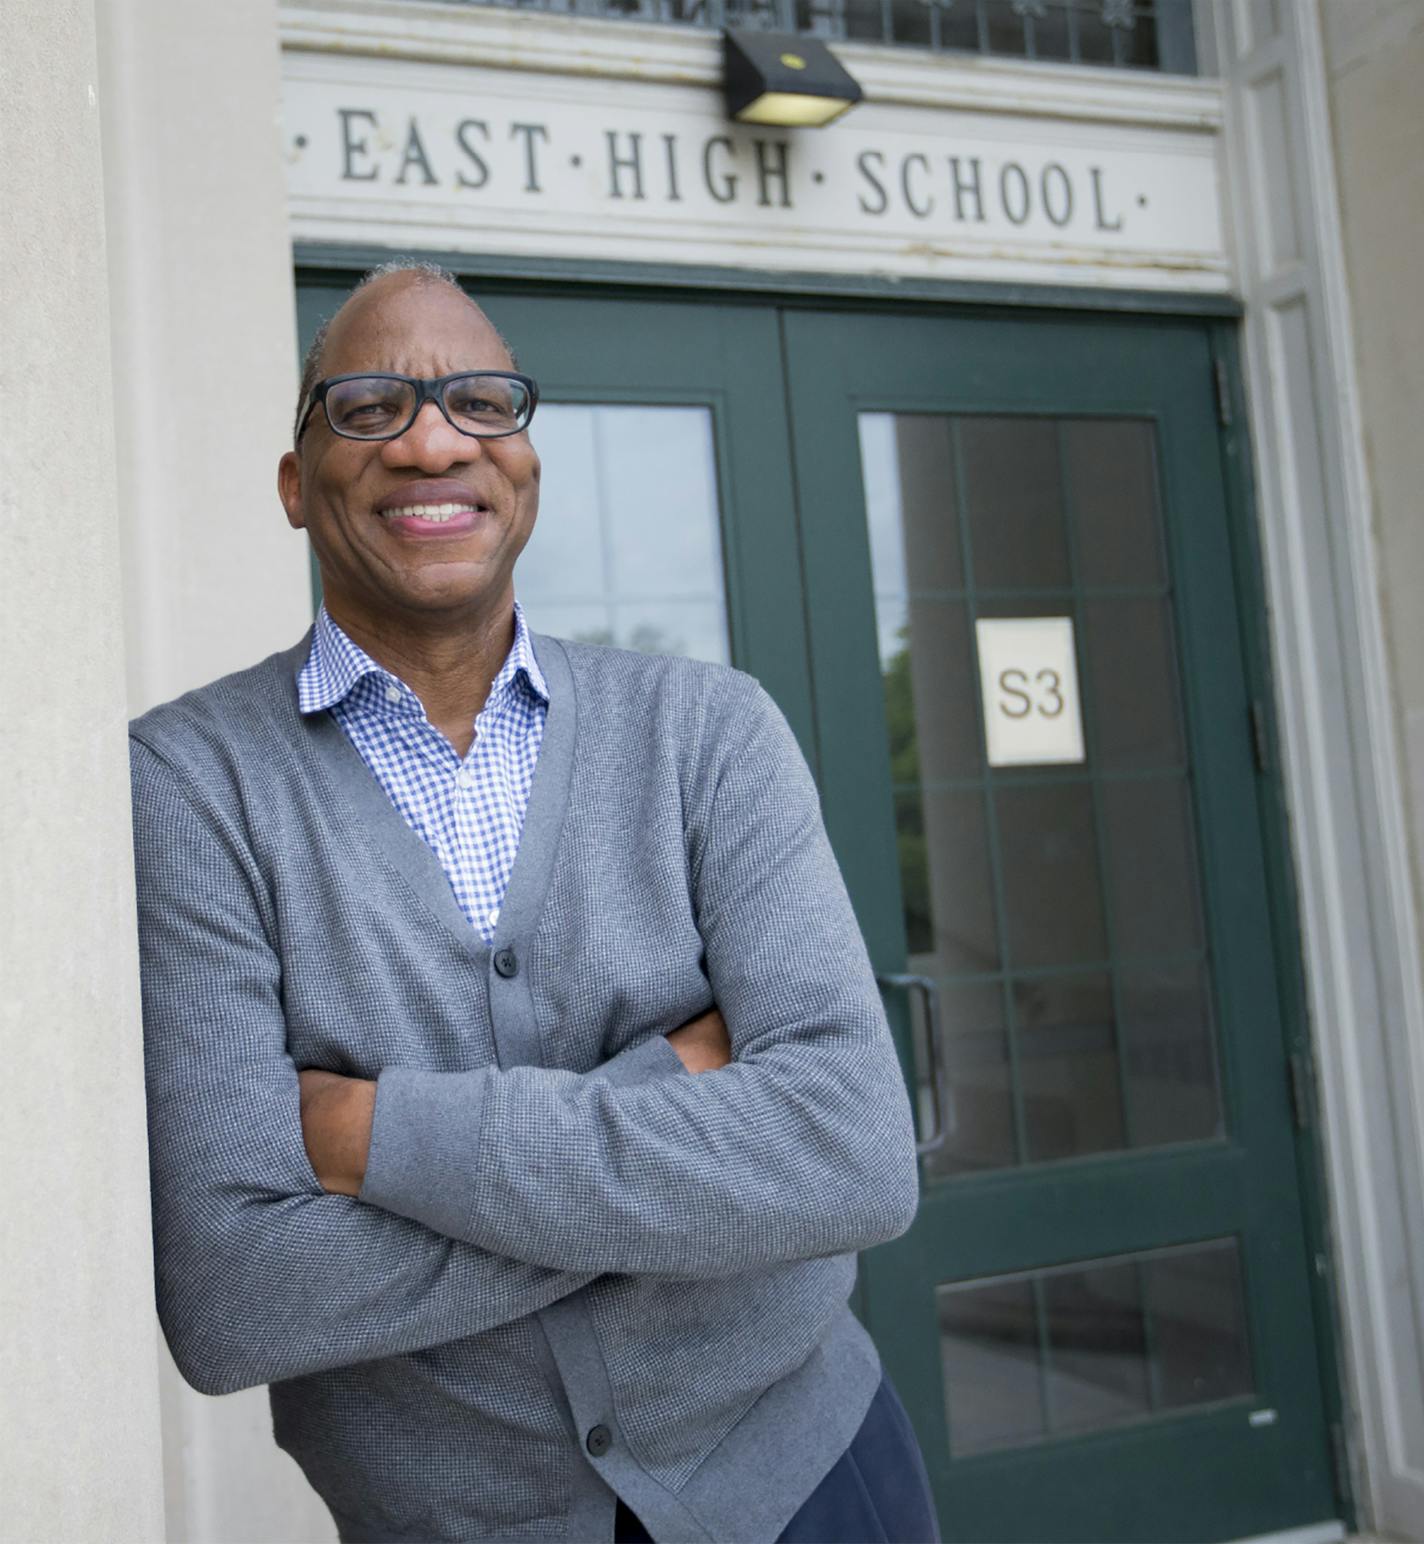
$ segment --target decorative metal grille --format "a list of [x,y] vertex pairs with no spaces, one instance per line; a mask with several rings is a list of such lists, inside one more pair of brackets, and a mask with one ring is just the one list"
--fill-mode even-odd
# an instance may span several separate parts
[[452,0],[461,4],[492,4],[515,9],[676,24],[711,30],[732,26],[815,35],[829,40],[890,44],[928,50],[1188,74],[1197,73],[1190,0]]

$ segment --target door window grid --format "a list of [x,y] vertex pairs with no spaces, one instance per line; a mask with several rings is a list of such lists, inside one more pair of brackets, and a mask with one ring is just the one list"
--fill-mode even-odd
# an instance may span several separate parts
[[936,1289],[951,1453],[957,1458],[1030,1445],[1251,1397],[1254,1388],[1237,1238],[1230,1237],[940,1285]]
[[706,406],[543,402],[533,432],[543,463],[540,514],[517,574],[517,590],[536,629],[583,642],[609,644],[645,652],[680,654],[726,664],[730,659],[712,414]]
[[[1207,961],[1198,896],[1189,784],[1178,699],[1173,695],[1158,740],[1170,737],[1175,753],[1151,767],[1104,768],[1097,706],[1096,637],[1102,617],[1085,634],[1085,613],[1103,603],[1156,603],[1166,685],[1176,693],[1169,584],[1159,534],[1131,533],[1139,549],[1135,562],[1153,564],[1164,582],[1079,585],[1084,565],[1071,475],[1085,448],[1101,453],[1104,430],[1088,421],[1015,420],[1051,428],[1061,548],[1032,560],[1057,582],[1020,589],[1001,583],[978,589],[974,523],[962,435],[969,416],[937,419],[948,432],[951,466],[932,469],[952,482],[957,551],[934,554],[929,564],[923,549],[910,562],[910,515],[896,490],[895,532],[886,528],[884,491],[867,457],[867,497],[872,506],[872,549],[886,678],[893,775],[910,953],[939,952],[948,1036],[944,1054],[968,1073],[967,1088],[955,1088],[952,1065],[947,1119],[956,1120],[956,1100],[970,1107],[970,1122],[999,1133],[977,1149],[972,1134],[926,1166],[931,1180],[966,1171],[1222,1134]],[[969,660],[975,615],[1044,613],[1070,616],[1078,642],[1087,754],[1083,767],[1004,770],[985,767],[978,705],[966,715],[979,760],[974,775],[925,778],[909,673],[911,616],[923,600],[961,605],[969,622],[962,646]],[[1101,935],[1102,947],[1069,961],[1030,964],[1013,934],[1003,820],[1007,804],[1040,796],[1056,784],[1069,799],[1080,789],[1078,823],[1091,855],[1090,879],[1102,918],[1088,918],[1086,940]],[[1186,948],[1119,950],[1116,890],[1127,874],[1120,828],[1116,851],[1109,851],[1108,828],[1155,781],[1168,795],[1176,784],[1183,811],[1176,879],[1188,896],[1176,921],[1189,925]],[[985,852],[966,850],[962,831],[955,836],[958,871],[970,877],[981,863],[992,895],[992,939],[981,938],[982,960],[943,958],[946,938],[963,930],[936,926],[930,880],[924,800],[974,796],[980,799]],[[1054,1080],[1076,1082],[1093,1066],[1104,1090],[1079,1101],[1067,1123],[1085,1128],[1079,1138],[1055,1136],[1045,1125],[1064,1100],[1054,1098]],[[1126,511],[1127,517],[1158,519],[1151,449],[1125,477],[1154,507]],[[933,464],[923,445],[934,415],[895,416],[898,455],[905,451],[902,426],[918,421],[909,453]],[[991,531],[997,570],[1019,565],[1013,527]],[[1093,515],[1100,544],[1125,517],[1121,499]],[[893,590],[883,581],[926,570],[949,584]],[[921,1025],[914,1034],[926,1101],[929,1058]],[[986,1023],[984,989],[992,984],[1000,996],[998,1024]],[[978,1018],[956,1022],[956,999],[975,1002]],[[888,638],[885,622],[902,606],[906,625]],[[1028,1099],[1044,1078],[1038,1118],[1031,1118]],[[1059,1008],[1043,1011],[1043,992],[1057,990]],[[1091,567],[1111,570],[1118,559],[1097,554]],[[1011,1131],[994,1108],[1007,1094]],[[1134,754],[1130,736],[1115,748],[1120,759]],[[943,817],[940,836],[967,823]],[[1071,427],[1080,431],[1072,456],[1064,440]],[[1041,1028],[1028,1010],[1039,1002]],[[1035,1042],[1046,1055],[1024,1054]]]

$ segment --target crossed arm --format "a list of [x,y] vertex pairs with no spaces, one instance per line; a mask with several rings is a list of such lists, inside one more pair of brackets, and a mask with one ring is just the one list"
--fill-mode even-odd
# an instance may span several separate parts
[[[306,1069],[299,1072],[300,1114],[304,1144],[313,1169],[325,1192],[356,1197],[360,1192],[366,1169],[377,1090],[377,1081],[349,1077],[320,1069]],[[689,1074],[719,1070],[731,1061],[730,1042],[722,1015],[715,1008],[665,1036]]]
[[[376,1102],[369,1083],[299,1072],[288,1054],[276,920],[245,834],[204,803],[184,773],[139,741],[134,746],[134,810],[158,1303],[161,1321],[181,1371],[200,1390],[218,1393],[444,1343],[535,1312],[609,1271],[706,1278],[864,1247],[905,1230],[916,1206],[916,1175],[908,1103],[850,906],[821,825],[815,789],[784,722],[761,693],[708,730],[727,750],[689,822],[691,875],[712,994],[725,1021],[726,1050],[708,1022],[636,1045],[586,1075],[529,1066],[442,1074],[387,1067]],[[372,1139],[382,1152],[377,1190],[364,1156]],[[717,1076],[682,1076],[709,1064]]]

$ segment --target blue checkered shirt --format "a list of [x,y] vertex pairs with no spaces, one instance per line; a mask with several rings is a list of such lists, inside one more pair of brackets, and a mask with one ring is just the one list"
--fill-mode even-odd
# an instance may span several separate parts
[[404,819],[437,855],[462,911],[488,944],[492,941],[520,839],[547,714],[548,690],[533,651],[521,607],[515,602],[515,640],[475,721],[475,738],[463,762],[445,736],[429,721],[417,693],[360,649],[331,618],[323,603],[316,619],[310,653],[297,681],[300,712],[309,714],[329,709]]

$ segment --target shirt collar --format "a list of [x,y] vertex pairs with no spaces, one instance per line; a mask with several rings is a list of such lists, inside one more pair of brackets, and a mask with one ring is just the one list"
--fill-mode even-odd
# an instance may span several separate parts
[[[396,677],[377,663],[335,623],[323,603],[316,617],[309,656],[298,677],[298,706],[302,715],[322,711],[345,699],[366,677],[375,676],[388,683],[401,684]],[[549,695],[547,684],[534,653],[531,637],[521,606],[514,602],[515,636],[510,650],[491,686],[490,700],[510,690],[521,676],[528,688],[547,706]]]
[[546,680],[541,670],[533,649],[531,635],[520,605],[516,599],[514,606],[515,636],[509,653],[491,688],[491,695],[507,688],[522,676],[528,688],[546,705],[550,699]]

